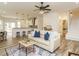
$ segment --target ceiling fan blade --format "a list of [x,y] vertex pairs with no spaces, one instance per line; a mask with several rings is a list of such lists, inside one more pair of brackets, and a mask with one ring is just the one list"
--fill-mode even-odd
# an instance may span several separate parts
[[47,10],[51,11],[51,9],[44,9]]
[[[38,8],[38,12],[39,11],[47,11],[44,13],[47,13],[52,10],[46,7],[50,7],[50,5],[43,6],[44,2],[40,2],[41,6],[37,6],[37,5],[34,6]],[[37,11],[37,9],[35,10],[33,11]]]
[[45,8],[49,7],[49,5],[47,5],[43,8]]
[[40,8],[39,6],[35,5],[35,7]]

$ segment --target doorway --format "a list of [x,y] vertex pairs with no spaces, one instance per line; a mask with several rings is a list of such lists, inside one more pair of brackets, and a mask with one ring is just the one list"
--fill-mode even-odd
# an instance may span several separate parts
[[12,37],[12,29],[15,28],[16,28],[16,22],[5,22],[4,24],[4,28],[6,32],[7,30],[7,38]]

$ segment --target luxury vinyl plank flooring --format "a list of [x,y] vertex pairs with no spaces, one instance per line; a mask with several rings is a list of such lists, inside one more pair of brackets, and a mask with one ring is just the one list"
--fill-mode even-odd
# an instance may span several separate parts
[[19,41],[22,39],[18,39],[14,38],[15,39],[10,38],[5,41],[1,41],[0,44],[0,49],[5,48],[7,48],[18,44],[18,40]]
[[56,52],[55,50],[55,53],[61,56],[62,55],[63,57],[63,55],[67,56],[68,54],[68,52],[73,52],[79,54],[79,42],[77,41],[66,40],[66,44],[65,41],[62,41],[62,43],[60,47]]
[[[77,41],[65,40],[67,41],[63,40],[65,41],[62,41],[62,43],[59,49],[54,52],[59,56],[68,55],[69,48],[71,50],[73,50],[73,47],[75,52],[75,53],[79,53],[79,42]],[[14,39],[10,38],[8,39],[7,40],[7,41],[0,42],[0,57],[2,55],[6,55],[5,51],[5,47],[6,48],[18,45],[18,41],[22,40],[24,38],[17,38],[19,39],[13,38]]]

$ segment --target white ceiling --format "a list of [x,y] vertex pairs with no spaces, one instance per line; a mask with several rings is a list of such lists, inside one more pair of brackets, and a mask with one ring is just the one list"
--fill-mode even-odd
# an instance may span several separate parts
[[[29,14],[33,15],[34,16],[35,11],[32,11],[38,8],[34,7],[34,5],[40,5],[40,3],[38,2],[8,2],[8,4],[4,4],[3,2],[0,2],[0,15],[4,15],[13,16],[22,16],[23,13],[25,16]],[[79,4],[77,4],[74,2],[45,2],[44,5],[48,4],[51,6],[48,8],[52,9],[53,12],[56,12],[60,14],[68,11],[69,10],[71,10],[79,7]],[[18,14],[19,15],[16,15],[16,11]]]

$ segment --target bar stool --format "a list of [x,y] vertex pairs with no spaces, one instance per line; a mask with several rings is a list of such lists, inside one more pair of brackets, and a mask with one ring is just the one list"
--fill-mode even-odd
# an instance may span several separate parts
[[16,32],[16,37],[19,38],[20,36],[20,32]]

